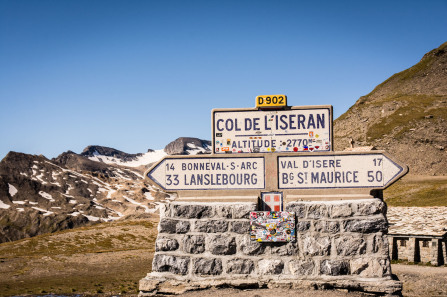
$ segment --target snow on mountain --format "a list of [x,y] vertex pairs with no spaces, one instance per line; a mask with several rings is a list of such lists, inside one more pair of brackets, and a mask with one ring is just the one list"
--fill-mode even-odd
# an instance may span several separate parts
[[98,162],[102,162],[106,164],[113,164],[123,166],[132,167],[136,167],[145,166],[151,163],[157,162],[168,154],[162,149],[160,150],[156,150],[147,152],[143,154],[139,154],[139,156],[135,156],[133,160],[124,160],[118,157],[102,155],[97,151],[93,152],[92,156],[88,156],[88,159]]
[[210,145],[205,144],[202,146],[197,146],[193,143],[186,143],[187,149],[185,149],[185,152],[190,155],[205,154],[209,154],[211,150],[211,149]]
[[149,150],[145,153],[130,154],[111,148],[100,146],[89,146],[80,154],[68,151],[50,160],[41,155],[39,156],[10,152],[0,163],[0,221],[5,223],[0,225],[0,242],[11,241],[50,232],[129,217],[142,217],[150,215],[157,211],[162,203],[176,199],[176,195],[165,193],[160,189],[149,184],[144,178],[143,173],[146,168],[169,154],[176,155],[193,155],[210,153],[211,142],[194,138],[178,138],[161,150]]

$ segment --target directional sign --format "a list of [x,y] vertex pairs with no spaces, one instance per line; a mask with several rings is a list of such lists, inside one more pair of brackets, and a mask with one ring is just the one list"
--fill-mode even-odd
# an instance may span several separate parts
[[263,157],[240,157],[206,156],[204,157],[166,157],[150,169],[147,176],[165,190],[169,191],[192,190],[200,190],[261,189],[265,189],[265,161]]
[[310,106],[308,107],[293,107],[287,110],[263,111],[255,109],[215,109],[212,112],[213,124],[213,151],[217,154],[229,153],[288,152],[303,152],[332,151],[332,106]]
[[408,168],[393,161],[384,152],[361,154],[356,153],[344,154],[339,154],[278,156],[278,189],[284,189],[350,188],[366,188],[383,189],[385,188],[408,172]]

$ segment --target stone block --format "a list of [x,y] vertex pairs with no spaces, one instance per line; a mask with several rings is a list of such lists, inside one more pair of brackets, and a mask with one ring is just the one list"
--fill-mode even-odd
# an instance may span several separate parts
[[309,259],[307,260],[293,260],[289,262],[289,269],[292,275],[310,275],[314,274],[315,266],[315,262]]
[[210,258],[198,258],[193,260],[193,272],[194,274],[203,275],[218,275],[222,274],[223,269],[222,266],[222,262],[220,259]]
[[319,219],[326,218],[328,217],[328,213],[327,206],[323,204],[312,204],[308,207],[307,218],[312,219]]
[[205,250],[205,237],[202,235],[188,235],[184,237],[183,245],[183,249],[186,253],[195,254],[203,253]]
[[227,219],[231,219],[232,217],[233,209],[233,205],[229,204],[228,205],[224,204],[226,205],[217,205],[213,208],[215,208],[215,217],[223,218]]
[[178,241],[176,239],[168,238],[162,238],[158,237],[156,241],[156,247],[155,251],[157,252],[162,251],[173,251],[178,249],[179,245]]
[[271,249],[271,253],[274,254],[282,256],[290,256],[297,255],[298,253],[298,247],[296,242],[280,243],[276,242],[278,243],[265,243],[266,245],[270,245]]
[[374,199],[376,200],[370,201],[359,202],[357,205],[357,210],[354,215],[368,216],[382,213],[383,214],[387,213],[386,212],[386,204],[382,201],[378,199]]
[[282,260],[272,259],[263,259],[258,262],[259,272],[260,275],[274,275],[281,274],[283,271],[284,267],[284,263]]
[[296,225],[296,231],[299,232],[304,232],[310,229],[311,224],[310,221],[298,221]]
[[258,210],[257,209],[257,204],[250,204],[246,203],[248,204],[238,204],[234,205],[233,210],[233,218],[236,219],[249,219],[249,216],[250,212]]
[[306,211],[307,209],[306,204],[297,202],[292,202],[285,205],[285,211],[291,212],[295,212],[295,215],[297,219],[301,219],[306,217]]
[[356,275],[363,277],[384,277],[392,275],[389,270],[389,261],[386,259],[365,259],[361,258],[359,259],[355,259],[351,260],[351,274]]
[[345,256],[349,256],[365,254],[367,245],[364,239],[360,237],[346,236],[342,236],[344,237],[338,238],[335,240],[335,244],[337,252],[337,255]]
[[236,253],[236,242],[235,238],[230,236],[224,235],[216,235],[218,236],[211,237],[209,241],[209,250],[212,254],[217,255],[231,255]]
[[374,235],[373,239],[372,240],[372,252],[377,253],[379,253],[383,255],[387,255],[389,251],[389,243],[387,239],[386,240],[385,235],[377,234],[379,235]]
[[356,232],[365,233],[382,232],[386,232],[388,227],[387,221],[383,217],[381,218],[370,219],[362,220],[348,220],[343,222],[343,226],[346,232]]
[[266,247],[266,245],[256,241],[251,241],[249,235],[248,235],[244,237],[243,238],[240,245],[241,250],[243,254],[252,256],[264,254]]
[[152,264],[152,270],[158,272],[168,272],[181,275],[187,275],[189,267],[190,259],[189,257],[183,257],[167,255],[159,254],[155,254]]
[[250,230],[250,223],[247,219],[247,221],[233,221],[231,224],[231,231],[240,234],[249,234]]
[[208,233],[219,233],[226,232],[228,229],[228,221],[224,220],[210,220],[202,221],[197,220],[195,223],[194,231]]
[[189,231],[190,227],[190,223],[187,221],[164,218],[160,220],[159,227],[159,232],[162,233],[169,233],[171,234],[176,233],[181,234],[186,233]]
[[210,218],[214,215],[213,208],[214,207],[207,205],[200,205],[192,204],[194,205],[186,204],[173,204],[171,207],[171,216],[176,217],[192,219]]
[[345,203],[347,204],[335,204],[330,206],[330,217],[333,218],[337,218],[350,217],[353,213],[352,207],[350,203]]
[[326,275],[337,276],[342,275],[346,275],[350,274],[350,266],[349,261],[345,260],[322,260],[320,264],[320,273]]
[[319,232],[328,233],[333,233],[331,234],[339,233],[340,231],[340,223],[337,221],[323,221],[317,220],[319,221],[315,221],[314,225],[315,231]]
[[358,258],[350,261],[350,268],[351,274],[355,275],[368,276],[369,260],[367,259],[362,258]]
[[330,238],[325,236],[321,237],[311,236],[313,235],[307,235],[302,238],[302,245],[301,243],[303,253],[304,255],[319,256],[326,256],[330,255],[331,246],[331,242]]
[[254,263],[252,260],[248,259],[232,259],[227,262],[227,268],[226,272],[229,274],[250,274],[254,271],[255,267]]

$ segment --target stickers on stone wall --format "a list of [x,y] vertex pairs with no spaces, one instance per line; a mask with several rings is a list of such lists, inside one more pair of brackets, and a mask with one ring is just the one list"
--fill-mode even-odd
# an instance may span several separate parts
[[250,212],[250,236],[252,241],[267,242],[291,242],[295,241],[295,212],[284,212],[258,211],[256,212]]

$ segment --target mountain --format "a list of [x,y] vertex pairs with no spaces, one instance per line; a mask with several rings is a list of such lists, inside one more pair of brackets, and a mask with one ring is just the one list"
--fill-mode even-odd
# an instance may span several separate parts
[[164,150],[167,154],[172,155],[190,155],[203,154],[207,154],[211,153],[211,142],[206,140],[196,139],[198,138],[184,137],[180,137],[175,140],[167,145]]
[[145,153],[130,154],[111,148],[100,146],[87,146],[80,155],[70,150],[50,160],[45,157],[14,152],[9,152],[0,163],[0,242],[11,241],[55,231],[130,217],[148,216],[157,211],[159,204],[175,197],[156,188],[145,182],[143,173],[147,168],[170,152],[181,154],[209,153],[210,142],[194,138],[179,138],[166,146],[165,150],[149,150]]
[[422,175],[447,175],[447,42],[446,42],[439,47],[425,54],[419,62],[410,68],[393,75],[375,88],[372,92],[359,98],[355,104],[346,112],[334,121],[334,138],[335,150],[343,150],[349,146],[351,137],[357,146],[371,146],[385,150],[409,166],[411,174]]

